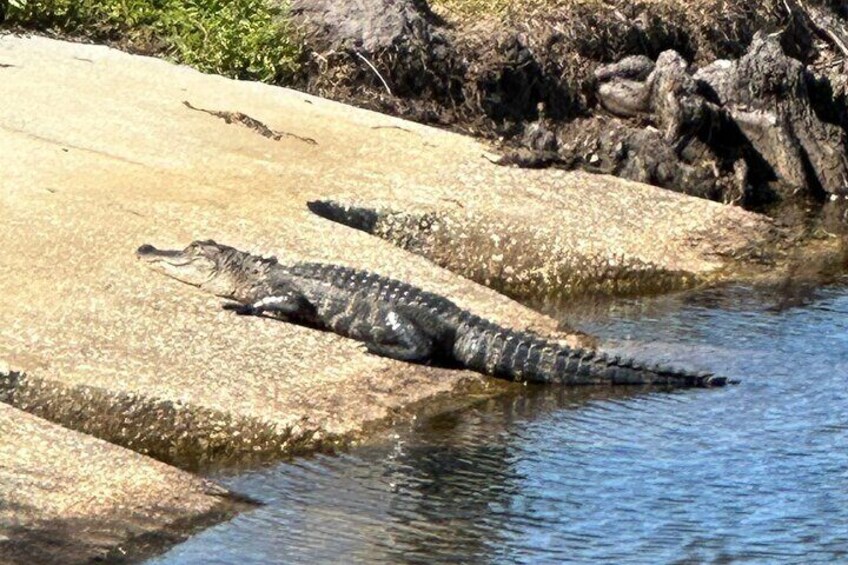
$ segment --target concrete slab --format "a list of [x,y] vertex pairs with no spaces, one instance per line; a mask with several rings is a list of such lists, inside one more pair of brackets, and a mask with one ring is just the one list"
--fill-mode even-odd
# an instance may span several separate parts
[[[691,287],[697,284],[748,277],[763,272],[781,253],[787,235],[765,217],[735,208],[608,176],[513,170],[514,174],[526,175],[527,187],[514,182],[515,190],[506,198],[488,202],[491,191],[478,191],[453,203],[426,198],[415,200],[409,196],[381,198],[344,193],[316,203],[312,209],[322,216],[364,230],[422,256],[447,269],[521,301],[535,305],[566,302],[585,295],[626,295],[652,293]],[[550,177],[533,175],[562,175],[562,185],[549,185]],[[377,218],[367,225],[356,223],[360,217]]]
[[[283,261],[304,259],[333,261],[376,271],[436,291],[500,323],[557,335],[554,321],[382,240],[310,215],[305,202],[337,194],[473,210],[476,218],[488,219],[486,230],[476,228],[471,238],[510,237],[514,230],[539,230],[534,247],[555,235],[558,242],[588,241],[611,257],[629,253],[641,245],[662,247],[651,255],[693,270],[721,268],[723,260],[702,239],[729,229],[732,247],[759,244],[768,222],[758,216],[642,186],[553,171],[522,171],[495,166],[482,156],[486,148],[471,139],[267,85],[238,82],[102,47],[4,35],[0,40],[0,61],[14,66],[0,68],[3,104],[0,108],[0,250],[0,358],[27,377],[0,379],[0,394],[15,405],[136,450],[188,466],[250,454],[277,454],[350,438],[417,402],[486,382],[477,375],[408,365],[367,355],[359,344],[330,334],[268,320],[241,318],[219,310],[219,300],[154,274],[135,261],[133,252],[142,242],[164,247],[183,246],[193,239],[210,238],[247,250],[275,254]],[[250,127],[245,115],[261,121],[276,133]],[[233,113],[227,119],[186,106]],[[544,259],[544,247],[531,254]]]
[[236,504],[226,498],[228,492],[214,484],[130,451],[61,427],[0,403],[0,564],[86,563],[95,560],[137,559],[150,555],[183,538],[193,529],[219,521],[235,512]]

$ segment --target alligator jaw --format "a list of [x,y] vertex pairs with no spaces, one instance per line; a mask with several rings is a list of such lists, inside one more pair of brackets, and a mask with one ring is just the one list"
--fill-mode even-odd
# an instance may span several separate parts
[[153,270],[194,286],[201,286],[215,276],[217,267],[215,261],[196,252],[194,244],[183,250],[166,250],[158,249],[149,244],[145,244],[136,249],[136,256]]
[[153,263],[165,261],[174,265],[180,265],[189,262],[188,258],[185,256],[185,252],[180,250],[160,250],[149,244],[144,244],[139,247],[136,252],[136,256],[140,259],[149,263]]

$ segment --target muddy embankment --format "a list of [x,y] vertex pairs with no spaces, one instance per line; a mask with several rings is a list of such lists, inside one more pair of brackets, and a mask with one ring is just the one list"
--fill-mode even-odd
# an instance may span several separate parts
[[[503,3],[498,13],[473,14],[448,9],[466,3],[375,0],[341,3],[326,0],[294,0],[291,11],[307,38],[307,58],[300,86],[308,92],[494,139],[502,148],[501,164],[529,167],[553,166],[605,173],[796,220],[848,195],[848,1],[782,0],[754,3],[743,0],[714,0],[646,2],[556,0],[551,2]],[[844,205],[830,204],[815,218],[828,220],[825,230],[834,231],[845,223]]]

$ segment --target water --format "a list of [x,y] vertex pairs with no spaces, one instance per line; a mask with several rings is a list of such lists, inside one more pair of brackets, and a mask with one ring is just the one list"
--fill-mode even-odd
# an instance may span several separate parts
[[617,303],[599,311],[568,317],[614,344],[616,350],[743,378],[741,386],[715,390],[690,390],[668,393],[625,390],[606,392],[541,387],[410,426],[384,445],[363,448],[338,456],[319,456],[223,479],[225,485],[266,502],[264,507],[206,531],[151,562],[159,564],[208,563],[423,562],[508,563],[605,562],[625,563],[848,562],[848,285],[800,294],[766,296],[742,287]]

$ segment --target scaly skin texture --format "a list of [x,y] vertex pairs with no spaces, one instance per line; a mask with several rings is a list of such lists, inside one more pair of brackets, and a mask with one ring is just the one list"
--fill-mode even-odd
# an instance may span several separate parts
[[139,248],[137,255],[155,270],[237,302],[224,307],[245,315],[271,315],[290,321],[319,327],[363,342],[370,352],[399,360],[422,363],[433,362],[458,366],[496,377],[519,381],[576,385],[656,385],[686,387],[722,386],[728,382],[726,378],[706,373],[695,373],[668,367],[642,365],[632,360],[567,346],[530,333],[504,328],[462,309],[446,298],[402,282],[371,273],[330,264],[304,263],[285,265],[209,241],[193,243],[183,251],[160,251],[148,245]]

